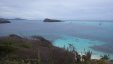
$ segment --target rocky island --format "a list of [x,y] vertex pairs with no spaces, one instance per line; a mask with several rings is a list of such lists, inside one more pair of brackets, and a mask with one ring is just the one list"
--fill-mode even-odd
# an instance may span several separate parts
[[17,18],[15,18],[13,19],[10,20],[25,20],[27,19]]
[[0,18],[0,24],[3,23],[10,23],[10,21],[6,19],[2,18]]
[[51,19],[46,18],[46,19],[43,20],[43,22],[63,22],[61,20]]

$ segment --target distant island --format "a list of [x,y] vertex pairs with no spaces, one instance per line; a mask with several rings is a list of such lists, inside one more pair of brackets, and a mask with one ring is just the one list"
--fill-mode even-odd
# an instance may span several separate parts
[[11,23],[9,20],[2,18],[0,18],[0,23]]
[[46,18],[46,19],[43,20],[43,22],[63,22],[61,20],[51,19]]
[[10,19],[7,20],[25,20],[27,19],[17,18],[14,18]]

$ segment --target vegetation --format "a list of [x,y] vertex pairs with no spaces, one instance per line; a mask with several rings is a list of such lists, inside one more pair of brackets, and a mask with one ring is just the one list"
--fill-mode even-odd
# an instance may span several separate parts
[[40,36],[31,36],[33,37],[29,39],[18,36],[19,35],[12,34],[12,35],[1,37],[0,38],[0,64],[107,64],[107,62],[108,62],[110,58],[109,59],[109,55],[104,55],[100,57],[102,58],[98,60],[96,59],[91,59],[92,53],[91,51],[88,51],[83,54],[85,55],[81,55],[77,52],[75,47],[71,44],[68,45],[70,46],[66,48],[64,47],[65,48],[60,48],[52,45],[52,43],[44,38]]
[[110,59],[109,55],[104,55],[100,57],[102,58],[100,59],[105,60],[109,60]]

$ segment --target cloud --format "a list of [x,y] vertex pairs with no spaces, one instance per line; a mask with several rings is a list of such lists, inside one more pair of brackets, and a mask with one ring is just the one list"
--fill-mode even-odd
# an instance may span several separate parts
[[113,1],[111,0],[0,0],[0,17],[6,17],[11,18],[16,17],[30,19],[42,19],[46,17],[50,18],[63,19],[86,19],[93,20],[91,19],[98,20],[113,20]]

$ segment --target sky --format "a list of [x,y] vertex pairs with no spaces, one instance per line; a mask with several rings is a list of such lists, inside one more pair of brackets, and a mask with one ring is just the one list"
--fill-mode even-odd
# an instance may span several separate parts
[[56,19],[73,20],[113,20],[113,0],[0,0],[0,17],[7,18],[15,18],[32,19],[40,19],[49,18]]

